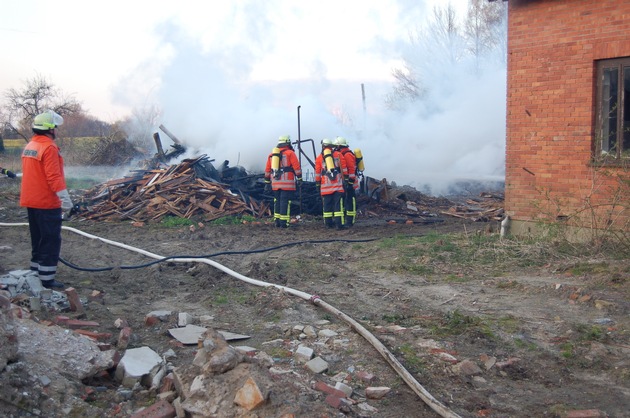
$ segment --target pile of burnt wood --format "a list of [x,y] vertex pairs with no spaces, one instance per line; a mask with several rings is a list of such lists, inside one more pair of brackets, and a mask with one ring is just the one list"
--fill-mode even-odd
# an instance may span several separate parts
[[[114,221],[131,220],[144,222],[161,220],[163,216],[173,216],[190,219],[194,218],[209,221],[228,216],[249,215],[258,218],[271,216],[272,212],[273,196],[264,193],[264,174],[249,175],[243,167],[229,167],[229,162],[225,160],[219,168],[215,168],[210,159],[204,155],[193,159],[185,159],[179,164],[158,168],[131,171],[127,176],[97,185],[85,193],[79,208],[78,218],[92,220],[110,220]],[[321,214],[321,203],[314,184],[306,182],[302,186],[294,213]]]

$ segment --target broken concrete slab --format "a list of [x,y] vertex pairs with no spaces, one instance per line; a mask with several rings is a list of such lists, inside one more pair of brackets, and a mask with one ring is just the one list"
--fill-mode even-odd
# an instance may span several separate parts
[[171,335],[183,344],[187,345],[198,344],[199,340],[207,329],[207,328],[190,324],[180,328],[173,328],[168,330]]
[[218,332],[224,337],[226,341],[230,341],[237,340],[252,338],[248,335],[246,335],[234,333],[227,331],[223,331],[219,330]]
[[141,381],[144,376],[149,376],[153,378],[152,374],[156,373],[164,361],[157,353],[147,346],[143,347],[127,350],[117,366],[115,374],[116,379],[122,382],[122,386],[133,387],[136,383]]
[[42,358],[46,359],[45,369],[49,371],[54,370],[67,376],[79,380],[93,376],[102,371],[112,367],[115,350],[101,351],[97,344],[92,340],[58,326],[46,326],[27,319],[16,319],[18,346],[18,354],[23,362],[40,363]]

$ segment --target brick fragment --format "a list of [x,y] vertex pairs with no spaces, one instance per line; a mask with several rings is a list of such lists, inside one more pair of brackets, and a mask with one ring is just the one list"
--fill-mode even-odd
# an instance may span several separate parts
[[66,288],[65,292],[70,306],[70,310],[74,312],[83,312],[83,306],[81,302],[78,294],[75,288],[71,287],[67,288]]
[[176,412],[173,406],[168,402],[164,400],[160,400],[152,405],[132,415],[131,418],[173,418],[176,416]]
[[71,329],[86,328],[90,327],[91,328],[98,327],[100,323],[93,321],[87,321],[74,319],[70,319],[66,321],[65,325],[69,328]]
[[120,332],[119,334],[117,346],[118,349],[126,349],[129,343],[132,331],[130,327],[124,327]]
[[105,294],[102,292],[97,290],[93,290],[88,296],[88,300],[90,301],[99,303],[104,304],[104,298]]
[[313,387],[315,390],[323,392],[329,395],[332,395],[341,398],[345,398],[346,394],[342,391],[335,388],[321,381],[317,381]]
[[160,319],[155,316],[146,316],[145,319],[145,326],[153,326],[159,323],[160,321]]
[[83,335],[96,341],[104,341],[109,339],[113,336],[112,335],[111,333],[102,333],[81,329],[75,329],[74,332]]
[[355,374],[358,379],[365,383],[370,383],[374,381],[376,377],[372,374],[364,371],[357,371]]

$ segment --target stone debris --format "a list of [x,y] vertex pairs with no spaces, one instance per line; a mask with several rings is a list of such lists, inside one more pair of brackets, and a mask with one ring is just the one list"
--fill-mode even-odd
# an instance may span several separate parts
[[[154,351],[148,347],[141,347],[127,350],[118,364],[115,374],[116,379],[121,382],[123,386],[131,388],[143,379],[150,379],[151,382],[163,363],[163,359]],[[148,387],[149,385],[144,385]]]
[[68,310],[70,306],[66,292],[55,291],[44,288],[36,272],[29,270],[14,270],[0,277],[0,291],[5,291],[9,294],[5,294],[12,302],[25,308],[29,311],[38,311],[43,308],[50,310],[61,311]]
[[198,344],[199,340],[204,332],[208,329],[207,328],[194,325],[186,325],[185,327],[179,328],[172,328],[168,330],[171,335],[183,344],[187,345]]

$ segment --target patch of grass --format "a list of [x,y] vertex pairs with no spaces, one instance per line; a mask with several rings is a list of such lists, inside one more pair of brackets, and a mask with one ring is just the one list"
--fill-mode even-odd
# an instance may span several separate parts
[[519,324],[518,319],[510,315],[498,318],[497,325],[504,331],[512,334],[517,332],[520,328]]
[[518,348],[525,349],[531,351],[533,351],[537,349],[537,348],[536,344],[532,343],[520,338],[516,338],[514,341],[514,345]]
[[415,260],[412,260],[408,258],[402,258],[397,260],[395,264],[392,263],[390,266],[390,270],[399,273],[407,273],[415,275],[425,275],[433,273],[433,269],[430,267],[423,264],[419,263]]
[[186,226],[193,225],[196,223],[195,222],[189,219],[177,217],[175,216],[166,216],[161,220],[160,225],[168,228]]
[[266,351],[268,355],[269,355],[273,358],[280,359],[286,359],[291,357],[292,353],[289,351],[281,347],[271,347]]
[[210,224],[215,225],[237,225],[242,224],[245,222],[251,222],[258,221],[258,219],[250,215],[243,214],[245,215],[233,216],[227,216],[216,219],[210,222]]
[[576,265],[569,269],[570,273],[575,276],[579,276],[591,274],[604,274],[610,272],[610,267],[608,263],[603,262],[599,263],[590,264],[584,263],[580,263]]
[[223,295],[215,295],[213,299],[213,302],[218,305],[225,304],[229,303],[229,300],[227,296]]
[[606,335],[600,326],[583,324],[579,324],[576,326],[576,330],[579,336],[578,339],[581,341],[600,341],[604,339]]
[[406,367],[412,372],[418,373],[422,371],[425,367],[425,363],[423,359],[417,353],[413,346],[409,344],[404,344],[398,348],[398,350],[404,359]]
[[383,314],[382,317],[383,320],[388,323],[400,323],[406,319],[407,318],[403,315],[399,314]]
[[566,342],[559,346],[561,347],[560,348],[561,356],[566,359],[570,359],[574,357],[574,346],[571,342]]
[[464,283],[470,281],[470,278],[464,275],[454,274],[450,274],[445,277],[445,282],[450,283]]
[[433,326],[431,330],[433,334],[440,336],[455,335],[459,335],[473,329],[480,331],[485,335],[485,332],[481,329],[484,324],[480,318],[470,316],[463,314],[457,309],[454,311],[446,313],[440,324]]

